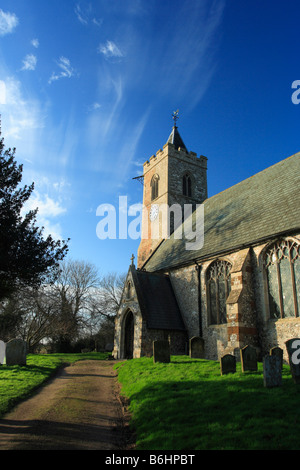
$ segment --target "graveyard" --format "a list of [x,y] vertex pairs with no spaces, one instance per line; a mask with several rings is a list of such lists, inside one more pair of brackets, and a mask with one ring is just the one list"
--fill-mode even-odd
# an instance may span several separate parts
[[[189,355],[171,356],[168,341],[153,341],[153,356],[121,361],[109,361],[117,374],[121,389],[121,395],[129,402],[130,428],[137,450],[262,450],[280,449],[285,450],[299,449],[300,420],[299,399],[300,395],[299,372],[299,364],[287,363],[283,360],[283,350],[278,347],[272,348],[269,354],[259,362],[254,348],[247,346],[239,351],[239,356],[227,354],[216,361],[200,358],[203,354],[202,342],[197,338],[190,340]],[[34,394],[36,389],[47,382],[62,365],[84,360],[95,360],[112,359],[108,353],[52,354],[26,354],[26,348],[22,340],[12,340],[6,344],[0,341],[0,418],[21,401]],[[299,339],[295,338],[285,343],[290,358],[295,351],[294,344],[298,345]]]
[[264,382],[263,362],[257,362],[257,370],[242,371],[242,362],[235,362],[235,372],[228,372],[222,375],[219,361],[213,361],[182,356],[171,356],[170,362],[153,362],[152,358],[133,359],[116,365],[123,392],[130,399],[130,410],[132,414],[132,425],[135,430],[137,450],[285,450],[300,449],[299,437],[300,431],[300,412],[299,407],[300,387],[293,381],[289,365],[282,364],[281,385],[267,386]]

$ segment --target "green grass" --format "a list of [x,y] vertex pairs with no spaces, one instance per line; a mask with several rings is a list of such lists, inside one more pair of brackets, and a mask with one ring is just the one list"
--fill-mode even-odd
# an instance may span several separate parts
[[5,413],[12,409],[17,403],[33,394],[35,390],[51,377],[58,368],[67,363],[71,364],[79,360],[90,359],[106,359],[108,355],[105,353],[81,353],[77,354],[63,354],[27,355],[27,366],[14,366],[0,365],[0,418]]
[[137,435],[137,450],[179,450],[264,449],[300,449],[300,387],[293,383],[288,366],[284,365],[282,386],[270,389],[264,388],[263,381],[262,363],[258,363],[258,372],[242,372],[238,362],[236,373],[221,376],[219,362],[190,358],[186,356],[172,356],[170,364],[153,363],[153,358],[134,359],[115,365],[122,387],[122,393],[130,399],[130,410],[132,414],[132,425]]

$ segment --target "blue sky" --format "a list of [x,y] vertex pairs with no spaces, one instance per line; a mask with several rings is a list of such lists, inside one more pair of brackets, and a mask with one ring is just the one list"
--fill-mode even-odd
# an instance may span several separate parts
[[55,237],[71,239],[69,257],[94,263],[102,274],[113,271],[126,273],[132,252],[136,255],[139,240],[98,240],[96,233],[97,222],[96,209],[101,204],[113,204],[117,209],[119,196],[127,196],[129,205],[142,202],[142,185],[132,178],[142,173],[142,164],[165,144],[172,127],[172,112],[179,108],[178,128],[187,148],[208,158],[208,191],[210,196],[299,151],[300,105],[292,103],[292,82],[300,79],[299,38],[300,0],[242,0],[96,0],[92,1],[60,0],[0,0],[0,110],[2,117],[2,132],[6,146],[17,147],[17,161],[24,164],[24,182],[35,182],[35,192],[31,199],[31,207],[39,207],[38,222]]

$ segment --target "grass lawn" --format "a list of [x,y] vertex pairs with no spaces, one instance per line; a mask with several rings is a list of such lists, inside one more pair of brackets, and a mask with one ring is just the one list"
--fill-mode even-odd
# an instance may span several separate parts
[[85,359],[106,359],[109,354],[103,353],[81,353],[77,354],[65,354],[27,355],[27,366],[14,366],[0,365],[0,417],[20,401],[32,395],[35,389],[52,376],[55,371],[63,364],[70,363]]
[[122,385],[122,393],[130,399],[130,410],[132,414],[132,424],[137,436],[137,450],[175,450],[268,449],[300,450],[300,387],[294,384],[291,377],[289,366],[283,365],[282,386],[270,389],[264,388],[263,381],[262,363],[258,363],[258,372],[241,372],[240,363],[237,363],[237,373],[221,376],[219,362],[197,359],[191,359],[187,356],[172,356],[170,364],[153,363],[153,358],[134,359],[116,364],[119,380]]

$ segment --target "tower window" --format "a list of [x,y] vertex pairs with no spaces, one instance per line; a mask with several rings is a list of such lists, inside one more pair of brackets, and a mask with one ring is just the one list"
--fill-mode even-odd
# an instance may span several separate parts
[[183,195],[186,196],[191,197],[192,195],[192,186],[191,177],[187,174],[186,173],[183,177],[183,182],[182,180],[183,188]]
[[151,200],[153,200],[157,198],[158,196],[158,189],[159,181],[159,177],[157,174],[153,176],[151,182]]

